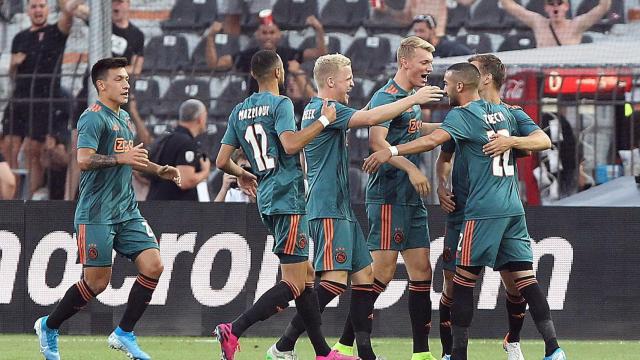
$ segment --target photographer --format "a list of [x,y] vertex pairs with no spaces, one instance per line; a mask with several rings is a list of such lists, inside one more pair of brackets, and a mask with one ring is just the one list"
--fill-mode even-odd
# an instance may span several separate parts
[[182,180],[179,188],[175,183],[151,179],[150,189],[146,200],[185,200],[198,201],[198,192],[196,188],[199,183],[207,181],[210,171],[210,161],[200,149],[200,145],[195,138],[206,131],[207,111],[205,106],[200,100],[190,99],[182,103],[179,109],[179,122],[177,127],[170,133],[159,137],[151,147],[150,156],[151,160],[177,167],[180,172]]
[[[214,201],[215,202],[239,202],[252,203],[257,202],[255,198],[248,195],[238,188],[236,177],[225,173],[223,176],[222,185]],[[237,149],[232,156],[233,161],[245,170],[251,172],[251,167],[250,163],[241,149]]]

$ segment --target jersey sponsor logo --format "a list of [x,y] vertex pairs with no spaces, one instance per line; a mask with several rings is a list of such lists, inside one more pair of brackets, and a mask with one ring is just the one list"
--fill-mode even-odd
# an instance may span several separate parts
[[99,255],[96,244],[90,244],[89,246],[88,255],[91,260],[93,260],[97,259]]
[[127,152],[133,148],[133,140],[127,140],[123,138],[116,138],[114,144],[114,152],[119,153]]
[[402,243],[404,240],[404,234],[402,230],[403,229],[397,228],[396,227],[393,237],[395,243],[398,244]]
[[348,258],[346,252],[341,249],[336,249],[335,261],[339,263],[340,264],[344,264],[347,260]]
[[407,130],[410,135],[419,131],[421,126],[421,121],[417,120],[414,118],[410,120],[408,130]]
[[243,120],[252,119],[257,117],[268,116],[269,114],[270,106],[266,105],[262,105],[264,106],[259,106],[253,107],[246,109],[240,110],[238,113],[238,118],[239,120]]

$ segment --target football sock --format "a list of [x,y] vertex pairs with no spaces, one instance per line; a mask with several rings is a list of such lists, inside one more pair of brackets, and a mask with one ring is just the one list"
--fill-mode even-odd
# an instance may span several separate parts
[[[349,313],[348,315],[344,326],[343,332],[338,343],[349,346],[353,346],[355,339],[355,335],[351,321],[351,317]],[[373,291],[374,300],[373,298],[374,305],[377,299],[382,292],[386,289],[386,284],[374,278]]]
[[285,280],[281,280],[278,284],[273,287],[263,294],[254,305],[238,317],[232,324],[232,333],[239,338],[250,326],[259,321],[263,321],[288,307],[290,301],[299,296],[298,289],[292,284]]
[[453,338],[452,351],[451,355],[453,360],[467,360],[467,353],[469,329],[473,316],[473,291],[477,280],[468,278],[456,272],[453,281],[453,295],[454,299],[451,309],[452,337]]
[[442,294],[439,306],[440,320],[440,336],[442,347],[442,356],[451,354],[452,344],[451,319],[451,307],[453,300],[444,294]]
[[430,297],[431,281],[428,280],[424,281],[409,281],[409,293],[408,304],[410,317],[412,325],[413,343],[413,353],[418,353],[429,352],[428,338],[431,327],[431,309],[432,303]]
[[506,307],[508,316],[509,328],[509,333],[507,338],[507,342],[511,343],[520,341],[520,333],[523,326],[524,321],[526,312],[526,308],[527,304],[525,300],[521,295],[517,296],[512,295],[508,293],[506,295]]
[[542,336],[545,343],[545,356],[549,356],[559,347],[554,325],[551,319],[550,310],[547,300],[542,292],[534,275],[529,275],[514,280],[516,286],[526,301],[529,305],[529,310],[539,332]]
[[356,343],[358,351],[358,356],[363,360],[375,360],[376,356],[372,349],[370,336],[372,331],[374,297],[372,284],[365,284],[351,285],[351,295],[350,312],[352,324],[354,330]]
[[158,279],[154,279],[139,273],[129,295],[127,305],[119,326],[124,332],[131,332],[138,321],[146,309],[151,299],[158,282]]
[[71,317],[86,306],[89,301],[95,297],[95,295],[84,280],[80,280],[69,288],[60,302],[46,320],[46,326],[51,329],[58,329],[64,321]]
[[[296,314],[285,330],[284,334],[281,337],[276,344],[276,348],[280,351],[292,351],[294,348],[298,338],[305,330],[304,322],[300,314]],[[327,304],[346,290],[346,286],[347,285],[331,281],[322,280],[318,284],[315,292],[317,295],[319,309],[322,314]]]
[[296,300],[296,304],[297,312],[303,320],[308,337],[314,348],[316,355],[325,356],[329,354],[331,350],[325,339],[321,329],[321,314],[319,308],[318,298],[315,290],[311,287],[307,287],[303,292]]

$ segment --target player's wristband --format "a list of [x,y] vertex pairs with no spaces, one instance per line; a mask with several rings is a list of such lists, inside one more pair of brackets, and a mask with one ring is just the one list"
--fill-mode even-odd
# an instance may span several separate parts
[[323,126],[323,128],[326,128],[330,123],[330,122],[326,116],[322,115],[318,120]]
[[398,148],[395,146],[391,146],[387,149],[389,149],[393,157],[394,156],[398,156],[399,152],[398,153]]

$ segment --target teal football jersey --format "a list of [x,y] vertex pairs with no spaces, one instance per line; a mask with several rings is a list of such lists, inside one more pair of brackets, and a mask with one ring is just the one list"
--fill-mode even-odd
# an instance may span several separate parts
[[[467,166],[462,154],[455,145],[455,141],[453,139],[442,145],[441,151],[448,153],[455,153],[452,174],[451,176],[453,192],[455,196],[456,208],[454,212],[448,214],[448,221],[452,223],[461,223],[464,219],[464,211],[467,200],[469,188],[467,172]],[[534,123],[532,119],[519,107],[502,103],[506,110],[510,111],[516,121],[517,131],[516,136],[527,136],[533,132],[540,129],[538,125]],[[516,174],[514,175],[517,179],[517,167],[515,168]]]
[[305,198],[303,176],[299,154],[287,155],[279,138],[283,132],[296,130],[293,105],[290,99],[284,96],[278,96],[265,92],[261,92],[253,94],[235,107],[230,115],[226,131],[221,142],[234,147],[241,147],[251,163],[252,171],[258,178],[258,188],[257,201],[260,212],[267,215],[284,214],[305,214]]
[[[336,121],[328,126],[306,146],[304,151],[306,160],[307,176],[309,184],[309,193],[307,201],[307,215],[310,220],[320,218],[330,218],[345,219],[351,221],[356,221],[350,202],[349,179],[349,164],[347,144],[347,132],[350,119],[357,110],[348,107],[340,103],[331,101],[336,105]],[[302,121],[302,128],[307,127],[320,117],[323,103],[322,99],[314,97],[305,108]]]
[[518,192],[518,181],[515,168],[515,159],[511,151],[507,151],[502,156],[492,157],[484,154],[482,148],[489,140],[489,136],[496,132],[506,136],[518,135],[516,122],[514,117],[506,107],[502,105],[491,104],[483,100],[477,100],[466,105],[454,108],[447,115],[441,128],[449,133],[456,144],[456,150],[462,154],[461,158],[466,165],[468,188],[468,195],[464,210],[464,219],[477,219],[505,217],[525,214]]
[[[410,182],[407,173],[389,164],[384,164],[378,171],[369,176],[366,192],[366,203],[377,204],[410,205],[423,205],[422,200]],[[388,128],[386,140],[391,145],[403,144],[419,138],[422,118],[422,112],[420,106],[416,105],[399,116],[379,125]],[[373,108],[394,102],[410,95],[414,92],[406,92],[392,79],[373,95],[369,107]],[[420,159],[420,153],[404,156],[418,167]]]
[[[119,165],[113,167],[81,172],[79,194],[75,215],[75,224],[114,224],[141,217],[132,184],[132,167],[128,165]],[[133,128],[129,115],[126,111],[120,110],[118,115],[99,101],[84,111],[78,122],[78,148],[87,148],[94,149],[99,155],[113,155],[129,151],[133,146],[134,139]]]

